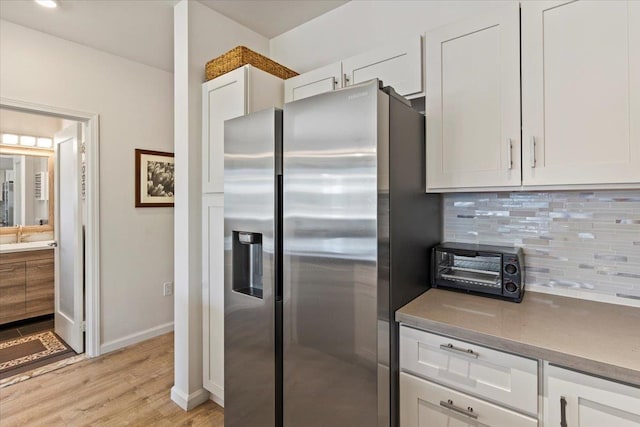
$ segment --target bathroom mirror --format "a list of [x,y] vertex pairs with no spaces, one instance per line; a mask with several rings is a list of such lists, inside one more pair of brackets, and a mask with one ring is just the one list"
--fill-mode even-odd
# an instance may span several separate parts
[[0,227],[35,226],[42,226],[43,230],[52,229],[53,221],[53,151],[33,148],[11,147],[0,145]]

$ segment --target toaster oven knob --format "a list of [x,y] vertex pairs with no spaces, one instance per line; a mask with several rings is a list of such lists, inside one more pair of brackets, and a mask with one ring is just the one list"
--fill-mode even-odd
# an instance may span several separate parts
[[517,291],[518,289],[517,285],[515,283],[511,282],[507,282],[505,285],[505,289],[509,292],[512,293]]
[[517,272],[517,268],[516,265],[512,264],[507,264],[505,267],[505,271],[509,274],[514,274]]

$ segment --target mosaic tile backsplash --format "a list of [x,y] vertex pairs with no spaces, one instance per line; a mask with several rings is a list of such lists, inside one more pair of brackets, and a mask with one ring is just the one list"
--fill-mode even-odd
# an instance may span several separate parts
[[625,300],[634,305],[640,301],[640,190],[623,191],[478,193],[444,194],[444,239],[450,241],[519,246],[524,248],[526,271],[525,281],[527,288],[598,299],[599,295],[609,300]]

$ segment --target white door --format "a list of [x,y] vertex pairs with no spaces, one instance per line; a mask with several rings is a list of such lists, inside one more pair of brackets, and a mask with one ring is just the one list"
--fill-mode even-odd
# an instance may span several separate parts
[[426,96],[427,150],[427,190],[515,186],[521,185],[520,158],[520,72],[519,7],[516,2],[475,17],[441,27],[427,33],[425,37],[426,53]]
[[285,91],[284,102],[289,102],[301,99],[322,93],[329,92],[341,87],[342,75],[342,62],[337,62],[288,79],[284,83]]
[[640,388],[624,385],[613,381],[609,381],[553,366],[545,365],[545,372],[547,379],[548,398],[545,413],[545,425],[552,426],[566,425],[572,427],[640,427]]
[[529,1],[522,4],[523,185],[599,184],[640,183],[640,1],[577,1],[567,2]]
[[362,54],[343,60],[343,71],[347,80],[346,84],[351,85],[377,78],[381,80],[385,86],[392,86],[397,93],[404,96],[417,95],[423,91],[422,59],[422,38],[419,34],[410,38],[398,41]]
[[83,288],[84,254],[82,230],[81,179],[81,124],[77,122],[55,135],[55,165],[54,169],[55,179],[55,239],[58,245],[55,251],[55,332],[77,353],[84,353],[84,334],[82,325],[84,319]]

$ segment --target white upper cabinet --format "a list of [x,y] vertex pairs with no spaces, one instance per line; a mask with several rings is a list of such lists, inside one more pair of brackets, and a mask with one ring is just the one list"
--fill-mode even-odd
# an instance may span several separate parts
[[546,398],[545,425],[550,426],[591,427],[640,427],[640,388],[625,385],[611,381],[582,374],[547,364],[545,368],[546,383],[548,391]]
[[345,85],[353,85],[376,78],[381,79],[385,86],[392,86],[397,93],[404,96],[420,95],[423,91],[422,58],[422,36],[414,36],[347,59],[342,61]]
[[202,153],[203,163],[202,173],[203,177],[202,188],[202,193],[222,193],[224,185],[223,179],[224,161],[224,121],[233,118],[247,114],[246,94],[247,90],[247,70],[243,67],[209,81],[203,84],[203,124],[203,149]]
[[640,1],[586,1],[564,2],[531,1],[522,3],[523,185],[610,184],[640,183]]
[[426,52],[425,57],[427,137],[427,191],[468,188],[517,186],[521,185],[520,150],[520,71],[519,12],[518,3],[512,3],[487,13],[467,20],[450,24],[427,33],[425,38]]
[[285,102],[290,102],[333,90],[340,87],[342,76],[342,62],[338,62],[288,79],[284,81],[285,95]]
[[423,92],[422,53],[422,36],[416,36],[388,44],[367,52],[302,74],[285,81],[285,102],[289,102],[352,85],[376,78],[382,80],[385,86],[392,86],[396,92],[403,96],[412,97],[420,96]]
[[211,80],[203,84],[202,108],[203,112],[202,131],[203,144],[202,151],[203,164],[202,171],[202,193],[220,193],[224,191],[223,175],[224,163],[224,121],[255,111],[275,106],[281,108],[283,101],[282,89],[283,85],[282,80],[250,65],[246,65],[242,67]]

